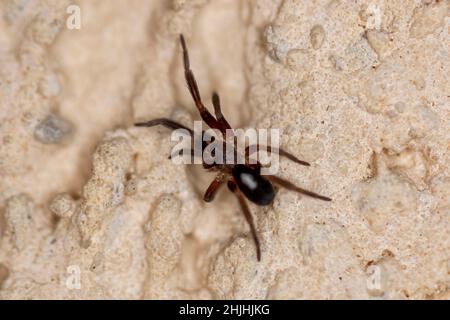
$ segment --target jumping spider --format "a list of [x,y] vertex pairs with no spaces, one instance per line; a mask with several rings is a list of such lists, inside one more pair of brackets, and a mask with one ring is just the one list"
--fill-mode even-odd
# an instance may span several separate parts
[[[260,206],[266,206],[272,203],[275,196],[273,184],[275,184],[290,190],[315,198],[326,201],[332,201],[329,198],[296,186],[290,182],[273,175],[261,176],[261,163],[250,164],[248,160],[252,149],[249,145],[245,150],[246,164],[206,164],[202,158],[203,167],[208,170],[218,172],[217,176],[211,183],[205,192],[203,200],[206,202],[211,202],[222,184],[226,183],[229,190],[235,194],[241,207],[246,220],[250,228],[251,234],[256,247],[256,254],[259,262],[261,258],[260,246],[257,234],[251,214],[245,198]],[[210,128],[219,130],[224,136],[227,129],[231,129],[230,125],[221,112],[221,107],[218,94],[214,92],[212,96],[212,103],[214,107],[215,117],[208,111],[202,102],[197,84],[193,73],[190,68],[188,52],[183,35],[180,35],[180,40],[183,52],[183,57],[185,77],[189,90],[202,119]],[[161,125],[171,129],[186,129],[193,138],[194,131],[176,122],[166,118],[159,118],[147,122],[137,123],[134,126],[143,127],[150,127]],[[272,153],[276,153],[304,166],[309,166],[310,164],[297,158],[293,155],[281,149],[266,146],[266,150]],[[183,150],[180,153],[187,151],[193,155],[194,149]],[[258,144],[256,150],[262,147]],[[204,142],[203,149],[207,146]]]

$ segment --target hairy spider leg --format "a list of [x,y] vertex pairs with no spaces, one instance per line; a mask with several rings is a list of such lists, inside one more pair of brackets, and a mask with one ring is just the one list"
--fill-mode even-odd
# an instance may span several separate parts
[[243,213],[248,224],[249,225],[253,240],[255,244],[256,250],[257,260],[260,261],[261,259],[260,243],[257,235],[252,216],[247,203],[244,197],[238,188],[235,181],[230,179],[227,183],[229,190],[233,192],[236,196],[237,197]]
[[285,188],[289,190],[297,192],[313,198],[319,199],[325,201],[332,201],[332,199],[328,197],[320,195],[311,191],[306,190],[299,187],[288,181],[276,176],[268,176],[267,178],[273,183]]

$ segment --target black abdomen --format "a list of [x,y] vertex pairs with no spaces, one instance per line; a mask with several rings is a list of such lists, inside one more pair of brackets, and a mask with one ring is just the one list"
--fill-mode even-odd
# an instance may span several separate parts
[[232,172],[233,176],[238,186],[241,191],[246,197],[248,199],[254,203],[261,206],[269,205],[272,201],[275,195],[273,187],[270,181],[261,176],[259,172],[255,169],[250,168],[243,165],[234,165]]

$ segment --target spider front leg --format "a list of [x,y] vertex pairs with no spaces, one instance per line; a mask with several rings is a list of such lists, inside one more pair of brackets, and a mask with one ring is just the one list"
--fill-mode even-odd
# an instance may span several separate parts
[[255,243],[257,259],[259,261],[261,260],[261,256],[260,245],[255,226],[254,225],[253,218],[250,211],[246,201],[245,199],[239,190],[234,180],[229,180],[227,183],[229,190],[233,192],[236,196],[237,197],[242,210],[250,229],[254,243]]
[[213,104],[216,117],[217,120],[221,126],[221,128],[225,133],[226,131],[226,129],[231,129],[231,127],[230,125],[223,115],[221,109],[220,99],[218,94],[215,92],[213,92],[212,98],[212,102]]
[[[192,129],[185,127],[185,126],[174,121],[166,118],[160,118],[152,120],[145,122],[135,123],[135,126],[140,127],[151,127],[159,125],[161,125],[167,128],[175,130],[180,129],[186,130],[190,135],[192,137],[194,137],[194,133]],[[169,155],[168,159],[171,159],[177,156],[181,156],[185,153],[190,153],[191,155],[191,161],[194,157],[194,150],[192,149],[181,149],[183,150],[178,150],[173,153]]]
[[185,127],[185,126],[174,121],[166,118],[157,118],[159,119],[155,119],[145,122],[143,122],[135,123],[135,126],[140,127],[151,127],[159,125],[161,125],[170,129],[176,130],[177,129],[182,129],[187,130],[192,137],[194,136],[194,133],[192,129]]
[[201,98],[199,90],[193,73],[190,67],[189,55],[185,41],[184,37],[181,33],[180,40],[183,52],[183,59],[184,65],[185,77],[189,90],[197,108],[202,118],[208,126],[214,129],[219,129],[220,131],[220,126],[216,119],[212,115],[206,108],[203,104]]

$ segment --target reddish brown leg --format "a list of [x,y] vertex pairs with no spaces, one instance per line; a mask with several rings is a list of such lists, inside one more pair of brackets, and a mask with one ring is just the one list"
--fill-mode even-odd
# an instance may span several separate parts
[[318,194],[298,187],[290,182],[276,176],[268,176],[267,178],[272,182],[275,184],[279,185],[289,190],[297,192],[311,197],[326,201],[332,201],[332,199]]
[[205,202],[209,202],[213,201],[215,196],[222,185],[224,181],[225,176],[221,173],[219,173],[216,177],[211,183],[205,193],[203,199]]
[[[281,149],[269,146],[266,146],[266,148],[267,152],[276,153],[287,158],[296,163],[306,166],[310,166],[311,165],[307,162],[300,160],[296,157],[290,153]],[[250,153],[250,147],[254,148],[255,146],[255,145],[248,146],[245,150],[246,158],[248,162],[250,155],[259,150],[260,150],[261,145],[256,145],[256,149],[257,150],[251,150],[254,151]]]
[[225,134],[226,130],[227,129],[231,129],[231,127],[230,125],[223,115],[221,109],[220,99],[218,94],[215,92],[213,92],[212,98],[212,102],[214,107],[215,115],[217,120],[221,126],[221,128]]
[[185,75],[186,81],[188,85],[189,90],[199,112],[202,118],[209,127],[220,130],[220,126],[216,120],[203,104],[201,98],[197,84],[193,73],[190,68],[190,64],[188,52],[186,44],[182,33],[180,36],[180,40],[183,51],[183,56]]
[[135,122],[135,126],[140,127],[151,127],[155,126],[160,125],[164,126],[170,129],[183,129],[187,130],[190,134],[193,137],[194,133],[192,129],[188,128],[183,125],[169,119],[165,118],[159,118],[157,119],[151,120],[146,122],[136,123]]
[[[192,163],[194,163],[195,154],[195,150],[191,148],[192,149],[188,149],[186,148],[173,152],[168,158],[169,160],[175,157],[184,155],[185,154],[190,154]],[[203,168],[207,170],[212,168],[216,165],[214,164],[208,164],[204,162],[202,162],[203,164]]]
[[256,250],[257,260],[260,261],[261,259],[261,255],[259,239],[258,239],[252,216],[246,201],[244,197],[242,195],[237,187],[236,183],[232,180],[229,180],[227,184],[228,187],[230,191],[231,191],[235,194],[239,201],[242,210],[248,224],[249,225],[253,240],[255,244]]

